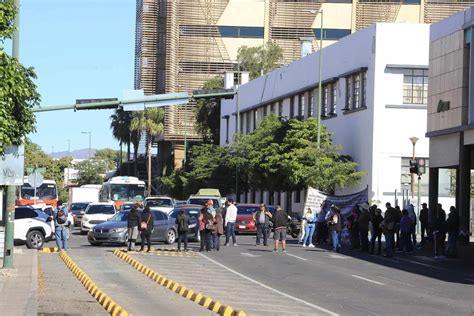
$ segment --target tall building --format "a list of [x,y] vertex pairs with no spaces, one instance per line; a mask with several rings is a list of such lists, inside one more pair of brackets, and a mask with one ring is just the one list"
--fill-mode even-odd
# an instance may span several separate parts
[[[144,89],[146,94],[187,91],[201,88],[205,81],[215,76],[234,69],[238,48],[243,45],[258,46],[270,41],[279,45],[283,50],[283,63],[287,64],[299,58],[301,54],[301,41],[309,39],[313,50],[319,50],[318,41],[321,35],[324,47],[375,22],[394,22],[433,23],[471,5],[471,2],[463,2],[452,0],[394,0],[390,1],[374,0],[324,0],[320,1],[276,0],[137,0],[136,49],[135,87]],[[193,124],[193,112],[192,105],[166,108],[163,140],[167,143],[165,152],[171,153],[174,149],[174,157],[175,165],[180,165],[184,137],[191,141],[200,140],[200,135],[191,128]],[[323,16],[323,31],[319,30]]]
[[[430,158],[429,191],[430,209],[435,210],[438,203],[444,203],[439,199],[443,171],[447,169],[453,170],[454,188],[456,199],[455,205],[459,213],[460,219],[460,235],[464,241],[468,241],[467,235],[474,230],[474,212],[471,208],[472,173],[474,145],[474,75],[472,62],[474,55],[472,44],[474,40],[474,10],[469,9],[440,22],[433,24],[430,31],[430,55],[428,113],[427,136],[430,140],[429,154]],[[443,204],[443,208],[447,211],[451,205]],[[433,217],[437,213],[432,212]]]

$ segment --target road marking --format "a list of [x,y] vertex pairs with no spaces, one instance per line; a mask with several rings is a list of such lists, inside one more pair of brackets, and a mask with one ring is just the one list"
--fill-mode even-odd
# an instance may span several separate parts
[[348,259],[349,257],[341,255],[333,254],[329,254],[330,259],[331,258],[342,259]]
[[372,280],[356,275],[351,275],[354,277],[360,279],[376,284],[380,285],[384,285],[384,284],[377,281]]
[[395,282],[401,284],[413,287],[417,287],[416,286],[406,283],[399,281],[389,278],[381,276],[377,276],[380,278]]
[[244,279],[253,283],[259,285],[264,288],[274,292],[292,300],[299,302],[315,309],[323,312],[333,316],[337,316],[340,314],[335,313],[324,308],[295,297],[280,291],[273,288],[264,284],[244,275],[212,259],[201,253],[200,254],[202,257],[224,269],[225,269],[239,276]]
[[287,253],[287,255],[298,259],[303,261],[307,261],[307,259],[305,258],[300,257],[289,253]]
[[262,255],[257,255],[249,253],[240,253],[242,256],[252,258],[260,257]]

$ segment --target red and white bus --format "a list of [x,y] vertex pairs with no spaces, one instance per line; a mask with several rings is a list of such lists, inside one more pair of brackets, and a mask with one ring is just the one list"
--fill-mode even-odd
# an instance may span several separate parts
[[124,176],[120,176],[116,177],[111,177],[108,181],[103,183],[99,195],[99,202],[106,202],[113,201],[117,210],[126,202],[132,202],[143,203],[145,199],[145,182],[140,180],[136,177]]
[[53,180],[43,180],[43,182],[40,186],[36,188],[36,195],[35,190],[28,182],[27,176],[25,178],[24,183],[19,189],[17,195],[16,205],[20,206],[21,205],[46,204],[57,208],[58,198],[58,192],[56,182]]

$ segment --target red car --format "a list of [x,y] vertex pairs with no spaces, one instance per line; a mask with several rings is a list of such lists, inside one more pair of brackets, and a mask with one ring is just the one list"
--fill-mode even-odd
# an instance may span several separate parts
[[[252,216],[259,210],[260,204],[237,204],[237,217],[236,221],[235,228],[236,233],[256,233],[256,224]],[[275,206],[266,206],[267,210],[274,214],[275,210]]]

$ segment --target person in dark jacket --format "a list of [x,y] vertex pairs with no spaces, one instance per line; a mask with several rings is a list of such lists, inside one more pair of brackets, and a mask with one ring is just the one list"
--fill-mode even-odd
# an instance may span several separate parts
[[211,249],[211,234],[214,227],[213,223],[214,221],[212,214],[208,212],[207,206],[205,205],[201,210],[201,212],[198,219],[200,235],[200,248],[199,250],[200,252],[204,250],[204,246],[206,247],[206,251],[210,251]]
[[382,222],[381,226],[384,236],[385,234],[386,246],[386,252],[385,257],[393,257],[395,244],[394,243],[395,226],[398,216],[398,212],[392,207],[390,203],[386,202],[386,209],[383,222]]
[[351,209],[351,213],[347,218],[347,222],[346,224],[349,231],[350,237],[350,250],[355,249],[359,249],[360,247],[359,226],[359,211],[357,206],[354,206],[352,210]]
[[132,207],[132,208],[129,213],[127,225],[128,229],[128,239],[129,237],[128,251],[135,251],[135,243],[138,236],[139,229],[141,221],[141,218],[139,210],[139,205],[137,204]]
[[435,244],[434,248],[435,252],[435,259],[444,258],[446,254],[445,244],[446,232],[447,231],[446,224],[446,214],[443,209],[441,204],[438,204],[438,207],[433,227],[433,232]]
[[411,241],[411,235],[412,231],[413,223],[409,215],[409,213],[407,209],[403,209],[402,214],[402,216],[400,222],[400,237],[399,250],[405,252],[405,251],[409,252],[413,250],[413,245]]
[[267,247],[267,243],[268,235],[267,236],[269,224],[272,217],[272,214],[268,211],[266,209],[264,205],[261,205],[259,209],[253,216],[253,220],[255,221],[257,230],[256,241],[256,246],[260,245],[260,241],[263,236],[263,245]]
[[425,231],[427,236],[429,234],[428,230],[429,216],[429,210],[426,203],[423,203],[420,212],[419,218],[421,227],[421,243],[424,244],[426,240],[425,233]]
[[396,212],[394,213],[396,214],[395,223],[394,229],[395,247],[399,247],[400,239],[400,222],[402,215],[402,211],[400,207],[401,206],[396,205],[394,209],[395,209]]
[[457,242],[459,235],[459,221],[460,223],[459,215],[455,207],[451,205],[449,215],[447,221],[448,243],[447,251],[447,256],[453,258],[457,257]]
[[367,204],[365,204],[358,206],[360,207],[359,224],[359,234],[361,247],[361,251],[364,252],[368,252],[369,250],[369,243],[368,236],[370,221],[370,215]]
[[286,234],[288,222],[288,217],[281,207],[278,206],[275,214],[273,218],[274,236],[274,252],[277,252],[279,247],[279,241],[283,242],[282,243],[282,252],[286,252]]
[[147,252],[151,252],[151,234],[153,230],[154,226],[154,219],[153,214],[150,210],[149,206],[146,206],[141,216],[141,224],[140,228],[141,238],[141,246],[140,251],[144,251],[145,240],[147,244]]
[[184,251],[188,251],[187,245],[188,243],[188,236],[190,221],[190,219],[184,208],[181,208],[175,222],[177,224],[178,238],[178,246],[177,250],[181,252],[181,243],[183,240],[184,244]]
[[382,246],[381,238],[382,234],[382,230],[380,226],[384,219],[382,215],[382,211],[381,210],[377,208],[371,220],[373,228],[373,229],[370,242],[371,242],[370,254],[374,254],[375,252],[375,241],[378,240],[378,249],[377,254],[379,255],[381,254]]
[[221,209],[217,209],[215,214],[214,221],[214,228],[212,232],[213,244],[215,249],[218,251],[220,250],[220,236],[224,234],[224,226],[222,213]]

